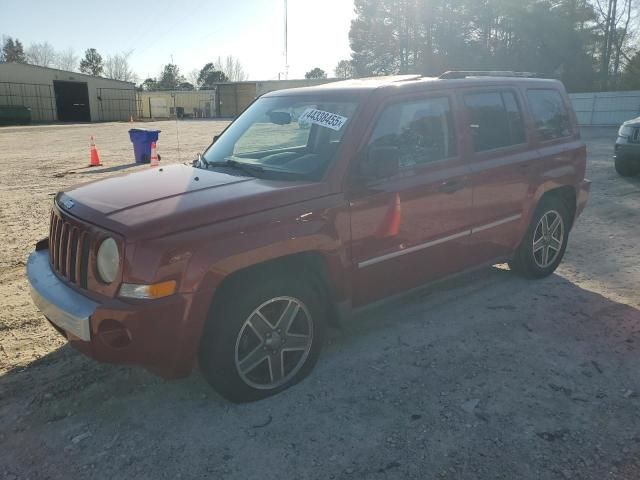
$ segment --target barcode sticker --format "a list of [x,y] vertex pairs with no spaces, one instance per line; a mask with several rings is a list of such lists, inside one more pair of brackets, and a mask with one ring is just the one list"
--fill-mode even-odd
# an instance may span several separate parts
[[325,111],[309,108],[302,113],[298,120],[299,123],[311,123],[337,131],[341,129],[348,120],[348,118]]

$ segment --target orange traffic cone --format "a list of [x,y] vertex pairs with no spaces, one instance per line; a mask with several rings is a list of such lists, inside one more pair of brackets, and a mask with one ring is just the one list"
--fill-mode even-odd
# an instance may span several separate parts
[[151,144],[151,149],[150,166],[153,167],[159,166],[159,157],[157,153],[156,141]]
[[89,166],[92,167],[101,166],[100,157],[97,149],[95,143],[94,136],[90,136],[90,162]]
[[397,192],[391,203],[382,223],[379,228],[377,234],[378,238],[385,238],[394,237],[399,234],[401,219],[401,202],[399,194]]

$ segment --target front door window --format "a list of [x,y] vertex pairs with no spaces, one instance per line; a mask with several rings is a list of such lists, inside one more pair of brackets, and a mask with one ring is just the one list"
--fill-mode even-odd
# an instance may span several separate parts
[[395,104],[388,107],[384,110],[379,119],[370,141],[370,146],[393,146],[398,148],[400,152],[400,168],[409,168],[450,158],[455,157],[457,153],[451,106],[448,98],[442,97]]

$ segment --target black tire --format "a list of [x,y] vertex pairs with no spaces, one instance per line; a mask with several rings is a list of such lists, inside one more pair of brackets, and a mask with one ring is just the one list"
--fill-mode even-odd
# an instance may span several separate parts
[[[509,263],[510,269],[518,274],[528,278],[544,278],[554,273],[564,257],[571,227],[572,216],[568,207],[561,198],[550,196],[542,199],[534,214],[530,225],[521,243],[517,249],[513,258]],[[534,237],[538,238],[541,234],[541,220],[546,214],[548,219],[555,219],[555,213],[561,218],[563,232],[561,241],[554,239],[556,244],[560,244],[559,250],[553,251],[554,257],[552,261],[547,256],[548,264],[541,259],[540,255],[544,255],[544,248],[542,253],[534,251]],[[551,254],[551,248],[546,253]]]
[[[238,403],[255,401],[277,394],[299,382],[308,375],[317,362],[324,340],[326,324],[326,312],[324,298],[314,283],[291,278],[278,272],[263,273],[255,276],[246,276],[226,286],[214,303],[202,336],[199,353],[200,368],[205,378],[212,387],[228,400]],[[257,386],[248,384],[255,379],[245,380],[239,370],[236,358],[236,351],[249,334],[254,335],[257,347],[252,347],[247,351],[258,352],[262,348],[267,349],[267,343],[259,338],[256,330],[246,328],[245,323],[256,309],[266,303],[272,301],[269,305],[279,309],[281,304],[286,304],[286,300],[276,300],[284,297],[298,301],[302,306],[292,324],[303,322],[302,318],[310,317],[311,342],[309,351],[303,355],[301,352],[288,352],[285,345],[277,346],[282,352],[270,354],[251,374],[273,375],[271,368],[273,358],[279,355],[283,371],[288,374],[282,377],[283,383],[273,387]],[[289,360],[296,364],[296,368],[287,369],[284,364]],[[281,337],[286,340],[289,336],[286,331]],[[302,355],[297,361],[294,354]],[[275,311],[274,317],[280,315]]]
[[625,158],[621,158],[615,157],[615,168],[617,172],[620,176],[626,177],[633,176],[637,174],[639,169],[634,163]]

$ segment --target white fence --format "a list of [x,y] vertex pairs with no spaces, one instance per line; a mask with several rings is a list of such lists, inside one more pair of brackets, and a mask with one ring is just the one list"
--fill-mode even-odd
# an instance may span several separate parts
[[578,118],[578,124],[586,126],[590,125],[597,126],[618,126],[625,121],[640,116],[640,91],[627,91],[623,92],[606,92],[571,94],[570,97]]

